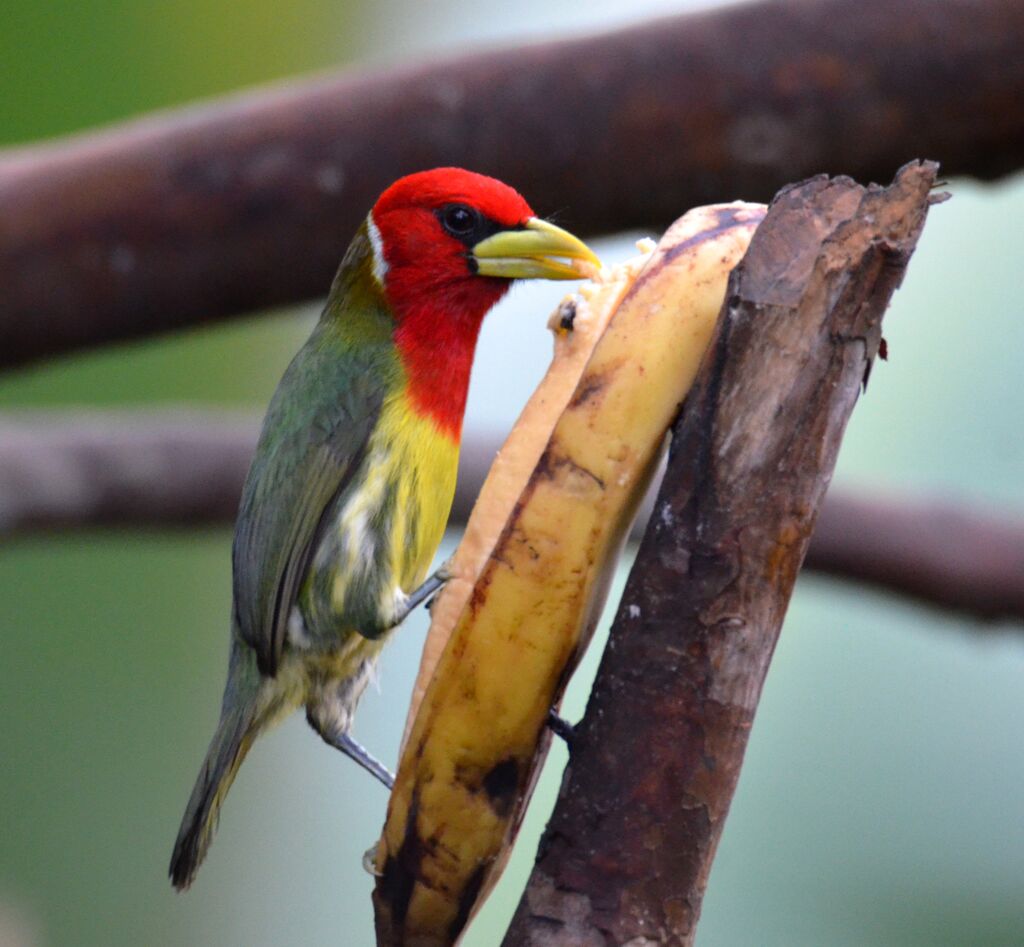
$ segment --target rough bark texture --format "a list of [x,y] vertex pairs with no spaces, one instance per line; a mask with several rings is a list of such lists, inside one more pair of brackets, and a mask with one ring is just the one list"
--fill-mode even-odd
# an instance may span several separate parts
[[708,874],[736,783],[756,706],[793,586],[832,472],[843,431],[880,340],[882,314],[906,267],[924,221],[937,168],[932,163],[906,166],[889,188],[863,188],[846,178],[816,178],[780,192],[733,277],[715,341],[676,425],[666,477],[615,620],[584,720],[579,727],[561,792],[505,946],[692,944]]
[[[240,491],[258,432],[258,419],[231,414],[162,412],[99,412],[58,414],[28,412],[0,417],[0,539],[56,530],[94,528],[187,528],[230,525],[235,519]],[[804,568],[875,586],[929,604],[984,619],[1024,621],[1024,521],[1019,513],[996,513],[946,501],[832,491],[823,507]],[[501,439],[497,437],[470,436],[462,451],[452,522],[464,524]],[[650,515],[652,496],[647,499],[634,528],[634,538],[640,539]]]
[[786,182],[822,171],[879,180],[917,153],[934,154],[948,173],[994,178],[1024,165],[1024,5],[1017,0],[860,0],[772,0],[650,22],[606,35],[506,49],[382,72],[354,72],[287,85],[57,143],[7,152],[0,167],[0,366],[320,296],[325,292],[346,244],[381,189],[404,172],[445,164],[460,164],[504,179],[520,188],[541,215],[560,211],[564,223],[585,234],[660,227],[688,206],[735,197],[763,200]]

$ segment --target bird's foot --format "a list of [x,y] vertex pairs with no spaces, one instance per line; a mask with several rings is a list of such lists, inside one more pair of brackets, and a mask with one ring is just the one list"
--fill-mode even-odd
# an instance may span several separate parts
[[452,574],[445,563],[439,568],[408,596],[403,606],[395,617],[394,625],[398,626],[415,609],[432,598],[436,593],[440,591],[451,578]]
[[575,734],[575,730],[574,726],[562,717],[553,709],[550,709],[548,715],[546,722],[547,727],[556,735],[560,737],[571,751]]
[[381,877],[382,872],[377,869],[376,864],[379,845],[379,841],[365,851],[362,857],[362,866],[364,871],[374,877]]

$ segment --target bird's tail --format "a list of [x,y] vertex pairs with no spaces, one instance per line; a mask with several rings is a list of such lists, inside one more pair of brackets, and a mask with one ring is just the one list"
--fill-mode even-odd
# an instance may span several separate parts
[[216,829],[220,808],[240,766],[261,726],[256,714],[256,699],[229,707],[225,705],[217,729],[211,742],[189,801],[179,830],[168,872],[176,889],[184,890],[189,887],[206,854]]

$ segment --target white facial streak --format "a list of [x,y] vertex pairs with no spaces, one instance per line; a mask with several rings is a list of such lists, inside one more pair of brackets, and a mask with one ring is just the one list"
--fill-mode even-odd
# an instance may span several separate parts
[[384,255],[382,237],[371,212],[367,218],[367,230],[373,253],[373,264],[372,269],[373,275],[378,284],[383,287],[386,274],[388,270],[388,265]]

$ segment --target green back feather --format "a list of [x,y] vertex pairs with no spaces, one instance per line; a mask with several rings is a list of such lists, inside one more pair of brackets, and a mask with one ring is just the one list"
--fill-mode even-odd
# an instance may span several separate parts
[[238,635],[255,649],[261,673],[275,675],[279,663],[289,617],[322,531],[325,515],[341,492],[353,486],[386,395],[405,384],[403,372],[392,339],[393,319],[371,269],[371,250],[364,225],[353,241],[339,269],[320,322],[287,369],[271,401],[242,496],[233,549],[235,624]]

